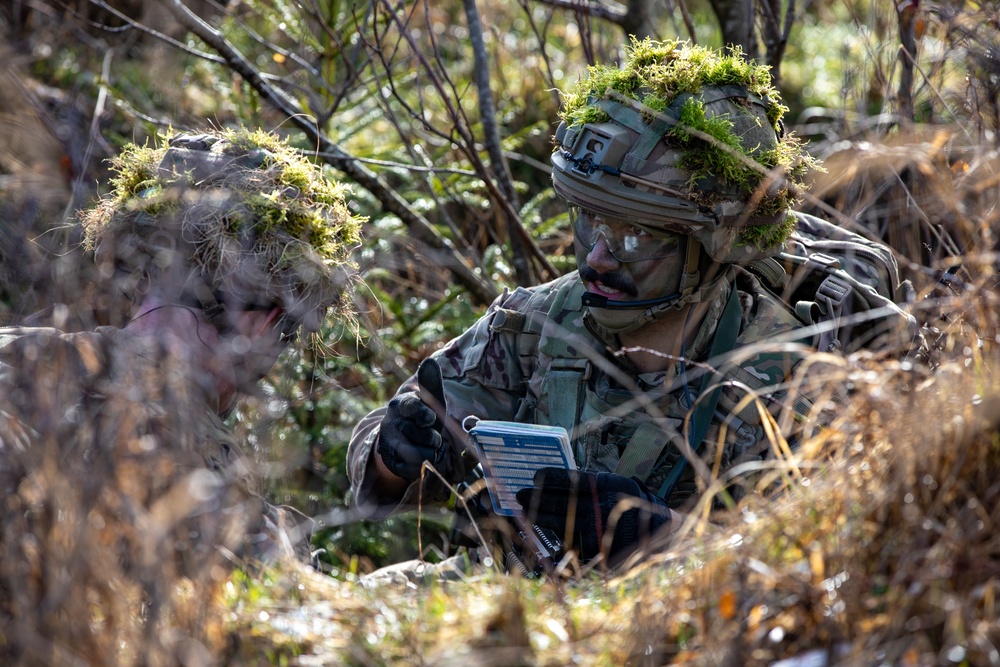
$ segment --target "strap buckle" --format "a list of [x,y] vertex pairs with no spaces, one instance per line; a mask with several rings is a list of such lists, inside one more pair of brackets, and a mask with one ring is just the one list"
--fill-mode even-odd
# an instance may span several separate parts
[[810,263],[817,264],[827,271],[832,271],[841,268],[842,265],[840,259],[820,252],[816,252],[808,255],[807,260],[807,264]]
[[592,374],[592,365],[589,359],[577,359],[556,357],[552,359],[549,367],[550,371],[572,371],[581,373],[583,381],[589,380]]
[[817,290],[817,298],[821,297],[830,309],[831,316],[839,316],[844,303],[853,291],[852,286],[846,281],[838,276],[831,274],[824,279]]

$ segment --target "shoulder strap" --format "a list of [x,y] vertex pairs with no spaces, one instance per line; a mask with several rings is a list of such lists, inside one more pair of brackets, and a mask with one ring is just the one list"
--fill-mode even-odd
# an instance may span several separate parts
[[590,376],[591,366],[587,359],[555,358],[547,371],[545,381],[547,385],[549,422],[555,425],[570,425],[569,432],[570,441],[575,443],[576,450],[574,454],[578,462],[583,461],[586,455],[583,444],[584,439],[580,437],[579,424],[584,396],[585,385]]
[[[717,359],[733,350],[740,330],[741,313],[737,290],[734,283],[729,299],[721,317],[710,352],[709,359]],[[691,416],[689,426],[689,442],[693,451],[698,454],[720,398],[722,386],[717,384],[705,400],[699,400]],[[665,499],[669,498],[687,464],[687,459],[683,456],[670,472],[657,492],[658,497]],[[699,399],[704,396],[708,388],[718,377],[718,373],[705,373],[702,378]]]

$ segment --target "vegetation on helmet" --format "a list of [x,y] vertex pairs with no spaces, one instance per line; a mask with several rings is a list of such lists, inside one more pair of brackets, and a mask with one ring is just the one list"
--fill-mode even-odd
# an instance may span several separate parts
[[330,178],[277,135],[243,128],[195,135],[195,151],[185,150],[172,133],[159,136],[158,147],[127,145],[113,161],[112,192],[91,209],[81,212],[86,246],[101,254],[102,248],[114,253],[115,262],[134,272],[177,260],[163,253],[166,244],[172,252],[179,243],[187,247],[183,261],[198,271],[211,289],[270,301],[284,308],[294,320],[315,331],[330,306],[344,303],[342,297],[353,268],[350,251],[359,244],[362,219],[352,214],[345,200],[348,188]]
[[[633,40],[627,47],[624,65],[620,68],[599,65],[588,68],[589,77],[582,80],[565,97],[561,117],[570,128],[612,120],[595,102],[611,97],[625,97],[640,103],[645,123],[650,123],[683,95],[678,121],[663,134],[663,142],[681,152],[675,165],[689,172],[688,185],[691,199],[711,207],[714,194],[697,187],[700,180],[712,178],[745,194],[752,209],[746,212],[765,216],[786,213],[777,224],[741,227],[739,240],[763,249],[777,246],[787,238],[795,225],[791,210],[804,186],[804,179],[810,170],[821,168],[817,160],[806,153],[797,137],[784,134],[780,119],[787,110],[773,86],[768,67],[745,60],[739,47],[734,47],[723,53],[682,41]],[[727,114],[709,115],[699,94],[707,87],[737,85],[763,101],[767,120],[778,140],[775,146],[745,145]],[[784,179],[769,179],[768,173],[778,169]]]

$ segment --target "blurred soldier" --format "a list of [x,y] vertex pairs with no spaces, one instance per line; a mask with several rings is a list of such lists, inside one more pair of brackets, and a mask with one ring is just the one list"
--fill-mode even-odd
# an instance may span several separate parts
[[[602,552],[616,559],[634,550],[661,528],[678,525],[676,510],[690,507],[713,468],[721,476],[738,464],[772,458],[778,446],[757,400],[781,423],[792,424],[812,406],[809,393],[789,388],[794,368],[813,349],[851,349],[845,328],[806,326],[841,319],[840,303],[821,298],[792,307],[776,295],[761,276],[785,278],[781,264],[769,263],[797,227],[833,226],[792,210],[801,180],[814,163],[780,124],[784,108],[764,67],[682,42],[660,43],[648,41],[631,43],[622,69],[598,66],[567,95],[551,158],[554,190],[568,204],[575,237],[577,270],[550,283],[502,294],[478,323],[426,360],[386,407],[374,411],[355,428],[348,464],[358,508],[375,518],[447,495],[433,475],[420,481],[422,464],[429,462],[452,482],[459,482],[475,461],[454,426],[468,417],[564,426],[570,434],[578,470],[544,469],[517,496],[531,522],[549,529],[586,560]],[[723,487],[737,500],[743,491],[733,479]],[[446,420],[430,408],[438,401],[446,406]],[[755,345],[784,336],[783,347]],[[866,296],[869,289],[854,282],[854,296]]]
[[[0,564],[0,616],[45,614],[43,600],[64,572],[76,587],[66,597],[92,595],[119,575],[168,589],[175,576],[219,579],[220,548],[249,557],[274,558],[287,554],[296,540],[278,525],[289,515],[263,502],[258,474],[222,421],[243,393],[251,392],[290,343],[317,333],[329,314],[348,317],[346,291],[354,275],[348,252],[359,242],[360,221],[346,207],[343,189],[274,135],[243,130],[175,136],[159,148],[128,146],[114,162],[113,193],[80,216],[99,267],[132,306],[126,325],[70,334],[50,328],[0,329]],[[297,541],[308,550],[307,533]]]

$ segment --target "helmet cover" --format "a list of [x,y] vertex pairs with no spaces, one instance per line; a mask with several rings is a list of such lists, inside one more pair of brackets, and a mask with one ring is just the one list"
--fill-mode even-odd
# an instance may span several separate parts
[[158,147],[127,145],[113,161],[112,192],[80,215],[85,231],[85,245],[94,250],[98,263],[132,276],[170,270],[182,276],[184,290],[197,286],[244,305],[278,305],[286,312],[286,331],[301,327],[305,333],[318,331],[332,305],[338,316],[349,318],[344,292],[355,272],[349,253],[360,241],[361,220],[347,209],[344,186],[327,178],[321,170],[275,134],[243,129],[163,136]]
[[772,86],[767,68],[744,61],[738,48],[725,55],[683,42],[662,42],[632,40],[622,69],[598,66],[567,95],[552,158],[554,190],[568,202],[605,214],[635,219],[638,226],[694,236],[716,262],[743,263],[775,254],[794,227],[792,208],[807,170],[819,166],[794,137],[784,133],[780,120],[786,110]]

